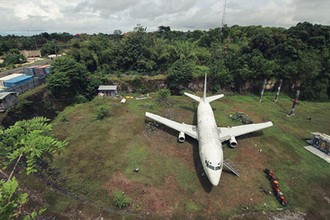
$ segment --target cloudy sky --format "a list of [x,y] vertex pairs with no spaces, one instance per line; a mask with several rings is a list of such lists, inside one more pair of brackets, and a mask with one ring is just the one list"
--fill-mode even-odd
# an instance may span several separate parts
[[[206,29],[218,27],[222,24],[225,0],[0,0],[0,34],[11,33],[16,33],[33,34],[46,31],[48,32],[91,33],[113,33],[114,30],[131,31],[138,24],[143,25],[149,31],[157,30],[158,25],[170,26],[172,30],[183,30]],[[330,24],[330,17],[329,13],[330,5],[330,0],[227,0],[224,23],[230,26],[237,24],[240,25],[259,25],[268,26],[289,27],[295,25],[299,22],[306,21],[313,23],[328,25]]]

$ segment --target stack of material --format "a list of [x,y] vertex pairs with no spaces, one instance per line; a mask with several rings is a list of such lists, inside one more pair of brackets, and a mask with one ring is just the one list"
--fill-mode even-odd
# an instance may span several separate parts
[[25,75],[33,76],[39,78],[43,78],[50,74],[50,65],[44,65],[42,66],[35,66],[27,67],[23,68],[23,71]]
[[267,178],[271,183],[271,184],[274,194],[279,202],[281,203],[281,205],[285,206],[289,203],[288,202],[280,189],[279,182],[278,178],[276,177],[274,172],[266,168],[264,171],[264,174],[265,172]]
[[29,67],[25,67],[23,68],[23,72],[25,75],[34,76],[35,74],[35,67],[37,66],[31,66]]
[[5,86],[4,83],[5,82],[14,78],[19,77],[24,75],[22,74],[15,73],[15,74],[8,75],[4,77],[1,77],[0,80],[0,86],[3,87]]
[[23,75],[21,76],[20,76],[13,78],[9,80],[4,81],[3,84],[6,87],[12,87],[22,85],[30,81],[32,81],[33,77],[34,76]]

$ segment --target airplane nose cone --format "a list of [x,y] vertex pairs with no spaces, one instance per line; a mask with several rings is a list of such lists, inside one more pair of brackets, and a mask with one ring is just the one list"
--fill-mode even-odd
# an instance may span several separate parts
[[213,186],[217,186],[218,185],[220,180],[221,175],[220,171],[218,174],[218,172],[216,173],[212,173],[209,178],[210,181]]

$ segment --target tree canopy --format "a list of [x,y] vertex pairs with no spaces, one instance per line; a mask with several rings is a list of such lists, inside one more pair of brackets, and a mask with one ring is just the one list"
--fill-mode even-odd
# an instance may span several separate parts
[[71,40],[76,46],[70,50],[76,60],[84,64],[90,72],[97,71],[107,73],[119,73],[143,75],[166,74],[168,86],[173,93],[177,93],[186,87],[193,78],[209,73],[212,88],[213,92],[220,89],[232,89],[240,92],[246,83],[257,83],[271,78],[284,80],[284,89],[296,84],[302,92],[302,98],[313,100],[328,100],[330,95],[329,81],[330,77],[329,63],[330,30],[330,26],[315,25],[305,22],[288,29],[256,26],[250,26],[244,27],[236,26],[211,29],[207,31],[198,30],[185,32],[173,31],[168,26],[160,26],[156,32],[148,32],[140,24],[131,32],[123,34],[119,38],[117,34],[109,35],[94,35],[86,36],[86,41]]
[[41,117],[37,117],[32,119],[19,121],[12,126],[7,129],[0,129],[0,161],[2,166],[6,168],[15,163],[12,173],[14,172],[15,166],[19,163],[24,167],[27,174],[33,173],[37,171],[38,163],[42,160],[51,159],[53,155],[56,151],[60,150],[64,147],[66,143],[58,140],[50,135],[52,128],[51,124],[48,124],[48,119]]
[[[208,73],[212,82],[212,91],[225,88],[241,91],[245,84],[257,84],[266,78],[283,79],[283,89],[289,89],[293,84],[301,89],[301,97],[305,99],[322,101],[329,100],[330,94],[330,51],[330,26],[302,22],[288,29],[272,27],[252,26],[241,27],[237,25],[211,29],[207,31],[201,30],[188,31],[184,32],[172,30],[169,26],[160,26],[156,32],[146,32],[146,28],[141,25],[137,25],[132,32],[124,33],[116,29],[113,34],[81,34],[75,37],[67,34],[51,34],[43,33],[30,38],[13,36],[0,37],[0,55],[7,53],[14,48],[30,48],[34,45],[43,46],[43,53],[53,52],[56,44],[60,50],[65,50],[77,63],[70,58],[69,61],[61,61],[65,67],[72,65],[73,71],[67,69],[59,71],[57,66],[60,62],[54,62],[54,77],[50,78],[48,86],[55,96],[63,98],[70,94],[76,95],[84,93],[86,74],[87,70],[91,75],[104,74],[149,75],[164,74],[169,77],[168,84],[179,61],[189,63],[189,74],[185,73],[186,77],[182,85],[188,85],[190,80]],[[169,85],[174,94],[176,85]]]
[[24,211],[23,206],[28,202],[28,193],[21,193],[18,187],[18,182],[13,175],[18,164],[22,169],[23,167],[27,174],[38,172],[37,171],[41,161],[52,159],[53,154],[62,149],[67,143],[58,140],[50,135],[52,127],[48,122],[50,120],[40,117],[39,117],[28,120],[19,121],[7,129],[0,129],[0,161],[1,167],[12,169],[7,181],[0,180],[0,219],[13,219],[15,218],[34,219],[45,211],[44,209],[30,213]]
[[85,94],[87,87],[88,82],[87,77],[87,71],[84,65],[80,64],[74,59],[70,57],[60,57],[53,62],[52,67],[52,75],[48,77],[47,82],[47,88],[51,91],[55,98],[62,99],[70,99],[74,98],[77,94]]

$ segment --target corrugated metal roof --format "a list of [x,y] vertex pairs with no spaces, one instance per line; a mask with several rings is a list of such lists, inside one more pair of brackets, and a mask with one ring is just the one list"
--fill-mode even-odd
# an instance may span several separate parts
[[117,90],[117,85],[100,85],[98,89],[99,90]]
[[5,97],[11,94],[16,94],[13,92],[1,92],[0,95],[0,100],[4,99]]
[[16,77],[12,79],[8,80],[6,80],[6,83],[16,83],[26,79],[32,78],[34,76],[26,75],[21,75],[23,76]]

